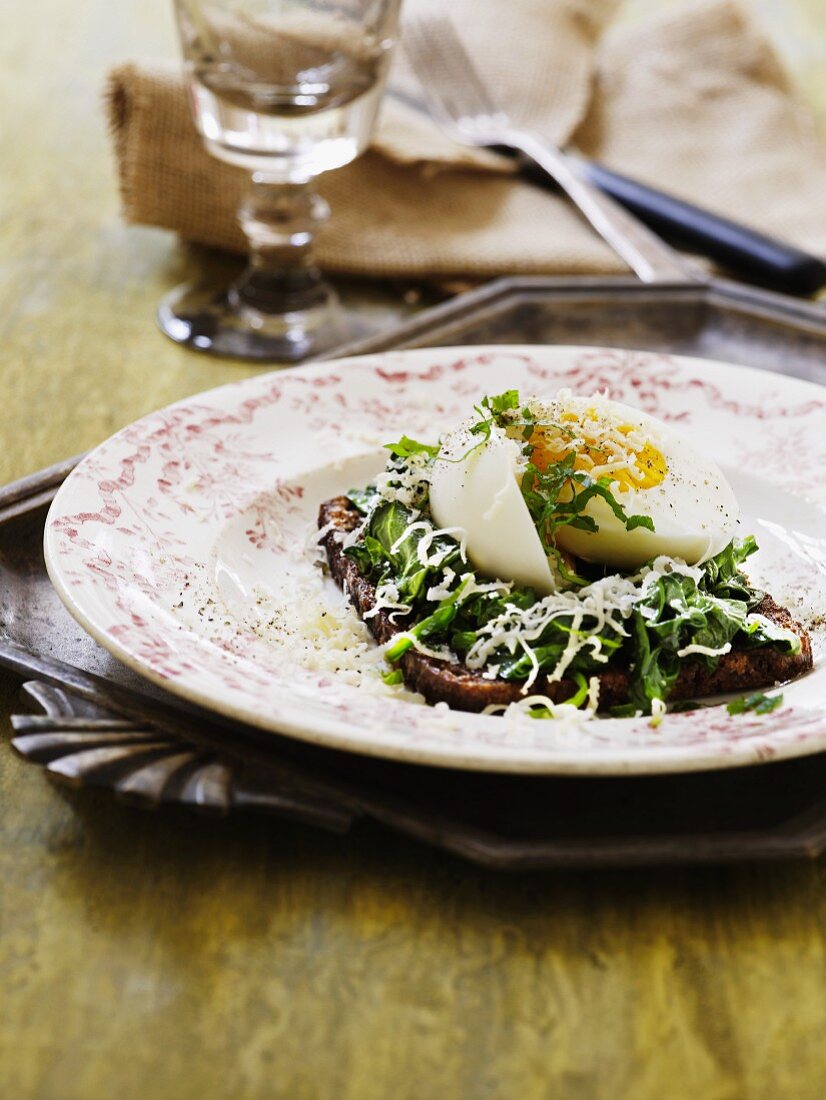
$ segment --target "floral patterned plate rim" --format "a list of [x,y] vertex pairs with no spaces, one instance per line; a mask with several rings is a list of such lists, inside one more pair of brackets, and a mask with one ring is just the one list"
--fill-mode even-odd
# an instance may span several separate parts
[[[826,455],[826,389],[796,379],[717,362],[646,352],[580,347],[494,346],[401,351],[318,364],[244,380],[180,402],[136,421],[102,444],[71,473],[53,502],[46,524],[45,553],[49,574],[61,598],[80,623],[121,661],[174,694],[250,725],[335,748],[434,765],[498,771],[568,774],[636,774],[710,769],[802,755],[826,749]],[[665,717],[657,729],[645,718],[562,722],[467,714],[425,704],[416,696],[381,682],[381,656],[340,593],[315,564],[312,532],[320,501],[365,481],[383,466],[381,444],[403,433],[429,439],[460,417],[481,395],[511,387],[546,395],[565,385],[580,393],[603,392],[676,424],[721,462],[738,494],[745,519],[760,543],[751,576],[812,629],[816,670],[785,688],[783,706],[769,715],[729,715],[723,705]]]

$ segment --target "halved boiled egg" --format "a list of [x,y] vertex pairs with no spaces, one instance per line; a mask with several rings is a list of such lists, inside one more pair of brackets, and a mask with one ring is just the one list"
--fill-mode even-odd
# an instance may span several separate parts
[[[474,421],[467,421],[445,437],[432,471],[430,498],[434,519],[439,525],[464,528],[469,559],[483,573],[549,592],[558,587],[555,557],[548,559],[521,489],[528,462],[543,474],[564,459],[594,480],[607,478],[614,497],[628,515],[649,516],[654,530],[641,526],[629,531],[604,499],[593,497],[582,510],[598,527],[594,532],[558,525],[554,536],[557,549],[588,561],[629,571],[662,554],[698,565],[723,549],[733,536],[739,513],[733,491],[716,462],[689,439],[653,417],[601,395],[586,397],[561,392],[552,402],[528,401],[529,418],[514,409],[506,426],[492,425],[487,439],[471,432]],[[569,499],[582,488],[570,480],[560,499]]]

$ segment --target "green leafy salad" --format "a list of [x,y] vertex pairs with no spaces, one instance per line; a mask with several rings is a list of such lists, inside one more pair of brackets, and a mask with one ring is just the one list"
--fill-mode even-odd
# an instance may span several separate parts
[[[693,564],[665,553],[644,554],[668,528],[653,509],[642,508],[648,498],[667,506],[668,480],[682,461],[676,445],[669,451],[642,415],[604,399],[563,398],[543,404],[510,391],[483,399],[453,442],[421,443],[405,436],[385,448],[391,453],[385,470],[368,487],[347,494],[360,516],[359,526],[347,537],[344,552],[376,588],[376,605],[366,617],[384,611],[400,629],[385,648],[389,683],[401,680],[398,662],[411,648],[473,670],[483,677],[519,683],[526,696],[547,681],[571,684],[566,703],[578,708],[598,708],[599,675],[617,667],[628,674],[627,702],[610,710],[616,716],[661,713],[685,660],[698,661],[711,671],[729,650],[773,646],[791,654],[800,650],[799,636],[756,611],[765,594],[751,585],[741,566],[757,548],[753,536],[731,538],[718,551]],[[496,446],[514,466],[513,490],[522,500],[508,505],[526,512],[546,560],[549,580],[537,584],[492,570],[474,550],[473,526],[434,515],[437,483],[461,476],[458,492],[470,494],[483,451],[494,447],[486,461],[496,460]],[[485,539],[493,531],[501,488],[485,496],[479,527]],[[504,553],[519,537],[513,522],[500,530]],[[601,531],[609,550],[587,553]],[[538,717],[552,713],[539,701],[533,711]],[[616,565],[627,557],[635,564]]]

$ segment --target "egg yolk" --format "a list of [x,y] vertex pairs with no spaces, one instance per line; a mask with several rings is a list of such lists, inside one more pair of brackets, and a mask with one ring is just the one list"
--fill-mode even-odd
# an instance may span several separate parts
[[[635,430],[633,424],[607,425],[599,434],[583,426],[578,417],[571,413],[561,415],[559,424],[535,426],[529,440],[533,448],[531,460],[538,469],[544,472],[550,465],[558,462],[575,452],[574,469],[588,473],[595,477],[608,476],[623,491],[654,488],[663,481],[668,471],[665,456],[648,440],[640,446],[633,446],[627,437]],[[585,414],[591,424],[596,420],[596,414],[590,410]]]

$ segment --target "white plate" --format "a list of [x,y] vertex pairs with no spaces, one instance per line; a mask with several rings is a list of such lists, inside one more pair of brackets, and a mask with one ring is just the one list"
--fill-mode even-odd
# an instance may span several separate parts
[[[125,663],[176,695],[257,726],[336,748],[425,763],[511,772],[602,774],[667,772],[737,765],[826,749],[826,668],[823,624],[826,605],[826,391],[798,380],[714,362],[608,349],[502,346],[418,350],[315,365],[225,386],[145,417],[105,442],[78,466],[58,492],[46,524],[45,551],[50,577],[70,611],[94,637]],[[403,433],[431,440],[483,394],[517,386],[525,393],[550,394],[563,385],[585,394],[600,390],[680,426],[723,465],[739,497],[747,529],[756,534],[761,550],[749,565],[751,576],[813,629],[816,671],[785,688],[783,708],[767,716],[729,716],[723,707],[667,716],[657,730],[645,718],[568,723],[472,715],[424,705],[414,696],[380,682],[378,652],[332,582],[322,580],[304,547],[320,501],[364,482],[384,464],[380,444]],[[358,672],[339,672],[313,641],[327,624],[358,658]]]

